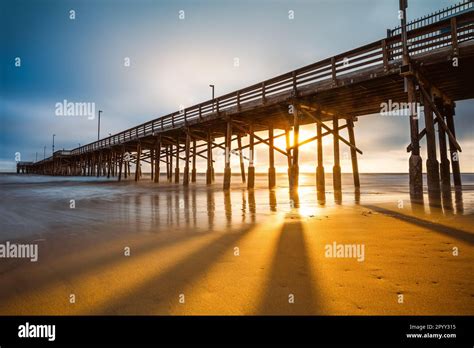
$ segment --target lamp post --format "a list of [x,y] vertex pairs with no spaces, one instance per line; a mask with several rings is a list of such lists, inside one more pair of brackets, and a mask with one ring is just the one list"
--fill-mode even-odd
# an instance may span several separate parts
[[100,110],[98,112],[98,140],[100,140],[100,119],[101,113],[104,111]]
[[212,106],[212,110],[214,113],[214,103],[215,93],[214,95],[215,89],[215,85],[211,84],[208,86],[211,87],[212,91],[212,98],[213,102]]
[[55,136],[57,135],[53,134],[52,150],[52,152],[54,156],[55,142]]

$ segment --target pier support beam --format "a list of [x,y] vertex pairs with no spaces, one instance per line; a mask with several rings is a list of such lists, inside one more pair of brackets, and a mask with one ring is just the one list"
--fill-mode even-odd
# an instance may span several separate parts
[[107,172],[106,173],[107,161],[107,156],[104,151],[104,154],[102,156],[102,176],[106,176]]
[[169,168],[169,176],[168,180],[171,184],[173,181],[173,145],[169,145],[168,150]]
[[422,159],[420,155],[419,134],[418,116],[417,111],[414,106],[416,105],[416,95],[414,77],[405,77],[406,81],[408,97],[408,103],[410,106],[410,126],[411,148],[411,154],[409,160],[409,178],[410,194],[411,200],[418,202],[423,201],[423,192],[422,169]]
[[150,152],[150,166],[151,176],[150,180],[154,182],[154,151],[155,153],[154,148],[151,148],[149,154]]
[[108,161],[107,168],[107,178],[109,179],[111,174],[112,160],[112,153],[109,153],[107,156],[107,163]]
[[119,165],[118,176],[118,180],[120,183],[122,176],[122,171],[124,155],[124,151],[122,151],[120,156]]
[[294,110],[293,127],[293,135],[294,141],[292,159],[291,164],[292,162],[291,169],[291,178],[292,176],[290,189],[297,189],[299,182],[299,162],[298,164],[299,158],[299,118],[298,109],[295,105]]
[[192,163],[191,182],[194,183],[195,183],[197,178],[196,161],[196,156],[197,156],[196,152],[197,148],[196,144],[196,140],[194,138],[193,143],[193,148]]
[[322,126],[319,122],[316,126],[317,128],[317,137],[318,135],[317,144],[317,158],[316,181],[317,191],[319,195],[326,193],[325,192],[325,174],[323,162],[323,145]]
[[292,182],[293,179],[292,174],[292,157],[291,148],[290,133],[290,129],[286,127],[285,132],[286,148],[287,156],[288,168],[287,173],[289,184],[289,188],[291,189],[293,185]]
[[129,153],[125,151],[125,148],[123,151],[124,161],[123,160],[124,171],[124,178],[127,179],[127,178],[130,174],[129,169]]
[[439,162],[437,161],[436,140],[433,115],[430,103],[426,102],[424,97],[422,98],[424,109],[424,114],[426,134],[427,152],[426,168],[427,174],[428,196],[430,204],[437,207],[440,203],[441,198],[440,189],[440,185]]
[[347,130],[348,128],[349,142],[355,147],[350,147],[353,176],[354,186],[356,190],[361,188],[360,187],[360,182],[358,165],[357,152],[355,148],[356,144],[355,142],[354,125],[354,121],[352,118],[348,118],[350,119],[347,119]]
[[[461,188],[462,185],[459,159],[459,155],[456,147],[454,143],[450,139],[449,144],[449,148],[453,177],[454,184],[456,188]],[[455,126],[454,122],[455,108],[455,104],[453,103],[449,105],[445,105],[445,111],[446,121],[448,128],[455,138]]]
[[179,183],[180,173],[179,163],[180,157],[179,159],[180,152],[180,148],[179,137],[178,135],[176,142],[176,159],[175,176],[175,183]]
[[269,164],[268,177],[268,181],[269,189],[275,188],[276,184],[276,173],[274,163],[274,131],[273,126],[270,126],[268,131],[269,143]]
[[189,184],[189,172],[190,152],[190,148],[191,144],[190,143],[191,141],[189,133],[186,134],[185,147],[185,163],[183,175],[183,186],[188,186]]
[[211,171],[211,175],[212,181],[214,184],[215,180],[215,172],[213,156],[213,152],[212,150],[214,146],[214,142],[215,140],[212,136],[211,139],[211,144],[212,142],[211,151],[211,166],[212,164]]
[[[451,190],[450,175],[450,163],[448,158],[447,151],[446,133],[443,127],[442,128],[438,122],[439,147],[440,149],[440,168],[441,186],[442,190],[447,192]],[[442,120],[445,121],[445,112],[442,100],[436,97],[435,103],[437,108],[440,112]]]
[[212,184],[213,165],[212,160],[212,141],[211,134],[212,133],[208,132],[207,145],[207,161],[206,180],[206,184],[208,185]]
[[231,152],[232,130],[232,124],[230,120],[228,120],[227,123],[226,133],[225,140],[225,166],[224,170],[223,189],[226,190],[230,189],[231,178],[231,174],[230,157]]
[[167,145],[165,145],[165,154],[166,172],[166,177],[168,182],[170,182],[170,175],[169,158],[169,146]]
[[246,179],[245,168],[243,159],[242,142],[241,137],[239,134],[237,138],[238,143],[240,167],[241,173],[242,183],[246,183]]
[[161,135],[157,137],[155,145],[155,160],[154,164],[155,168],[154,179],[154,183],[159,183],[160,175],[160,171],[161,151]]
[[339,135],[338,120],[337,116],[333,116],[333,141],[334,155],[333,178],[333,187],[335,192],[340,192],[342,188],[341,179],[340,155],[339,142]]
[[250,123],[249,126],[249,137],[250,135],[249,144],[249,162],[248,173],[247,188],[252,190],[255,186],[255,177],[254,156],[254,128],[252,123]]
[[138,182],[140,178],[140,174],[141,170],[140,165],[141,167],[140,159],[141,161],[141,145],[140,142],[137,146],[137,153],[136,164],[135,177],[135,181]]
[[101,159],[102,155],[100,151],[97,156],[97,165],[96,176],[97,178],[100,177],[101,171],[102,157]]
[[112,177],[115,177],[116,175],[117,159],[117,156],[116,151],[113,151],[112,154],[112,171],[111,173]]

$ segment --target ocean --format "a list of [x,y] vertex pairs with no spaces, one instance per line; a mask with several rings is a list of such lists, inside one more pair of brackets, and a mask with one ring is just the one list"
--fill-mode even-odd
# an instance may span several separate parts
[[[166,178],[162,174],[159,184],[154,184],[146,173],[138,184],[132,179],[118,182],[116,178],[76,177],[60,177],[4,174],[0,175],[0,240],[34,237],[39,238],[51,232],[62,231],[75,234],[100,233],[102,228],[118,233],[158,233],[162,230],[178,229],[193,232],[205,232],[215,230],[237,230],[250,223],[257,223],[275,212],[289,212],[296,207],[301,214],[311,215],[324,214],[324,209],[335,205],[348,206],[359,204],[386,203],[395,206],[409,204],[408,174],[360,174],[361,186],[360,193],[355,192],[352,183],[352,174],[343,174],[343,189],[341,198],[335,199],[332,189],[332,176],[329,172],[326,176],[326,195],[324,202],[317,198],[314,175],[300,173],[300,185],[297,199],[289,194],[287,176],[283,174],[277,174],[277,187],[273,190],[267,189],[267,175],[256,174],[256,186],[254,190],[247,190],[239,175],[232,175],[231,191],[225,193],[222,188],[222,176],[216,173],[216,182],[210,186],[205,186],[205,176],[198,174],[197,183],[185,188],[182,184],[166,183]],[[474,174],[462,174],[463,188],[461,195],[452,193],[452,204],[443,206],[443,214],[473,214]],[[427,193],[425,191],[425,211],[429,213]]]

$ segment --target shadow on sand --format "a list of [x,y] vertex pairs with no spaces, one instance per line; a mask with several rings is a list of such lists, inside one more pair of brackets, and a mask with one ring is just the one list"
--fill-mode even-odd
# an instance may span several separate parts
[[[291,314],[308,315],[318,313],[315,292],[312,287],[312,277],[305,240],[303,225],[294,214],[287,214],[286,220],[294,219],[294,221],[286,221],[282,227],[274,256],[270,270],[270,274],[264,289],[260,305],[257,314],[270,315],[282,315]],[[292,294],[294,297],[294,303],[289,303]]]
[[365,207],[380,213],[397,219],[420,227],[425,228],[438,233],[448,236],[467,243],[473,246],[474,242],[474,234],[466,231],[454,228],[433,222],[422,219],[418,217],[406,215],[398,212],[373,205],[364,205]]

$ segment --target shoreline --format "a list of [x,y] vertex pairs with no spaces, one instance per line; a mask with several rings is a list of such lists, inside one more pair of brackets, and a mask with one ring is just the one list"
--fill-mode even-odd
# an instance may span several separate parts
[[[0,259],[3,286],[0,290],[0,315],[125,315],[421,315],[474,315],[474,281],[468,275],[474,263],[474,220],[471,191],[463,192],[463,213],[424,206],[411,205],[406,194],[383,191],[383,181],[378,194],[362,193],[357,200],[354,193],[343,193],[343,201],[338,205],[328,192],[325,205],[319,204],[313,187],[302,187],[299,194],[299,206],[294,206],[285,187],[270,191],[264,188],[265,181],[261,181],[255,190],[249,191],[239,186],[226,195],[220,185],[185,188],[171,184],[162,185],[160,190],[150,190],[155,185],[144,181],[137,184],[102,182],[100,186],[93,182],[70,182],[59,186],[49,182],[38,185],[18,184],[3,190],[2,195],[23,202],[4,207],[3,228],[15,228],[36,233],[13,239],[37,243],[39,247],[38,263],[15,259]],[[327,257],[326,245],[353,245],[364,251],[363,262],[351,257]],[[76,198],[74,211],[68,207],[70,197]],[[22,225],[7,225],[8,221],[21,221]],[[75,296],[75,303],[70,303],[70,295]],[[403,303],[397,302],[403,294]]]

